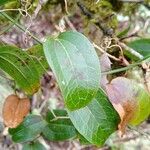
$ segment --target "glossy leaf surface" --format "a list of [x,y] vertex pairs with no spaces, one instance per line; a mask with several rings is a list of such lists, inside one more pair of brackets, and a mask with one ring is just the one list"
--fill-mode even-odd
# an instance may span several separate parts
[[69,115],[70,118],[76,128],[80,134],[84,136],[84,138],[88,140],[91,144],[94,144],[98,146],[102,146],[105,142],[108,137],[115,131],[117,130],[118,123],[120,122],[120,119],[118,114],[113,107],[105,94],[102,90],[99,90],[95,98],[85,107],[75,111],[68,111]]
[[50,66],[56,77],[64,98],[66,106],[68,109],[73,110],[86,106],[93,98],[96,94],[99,86],[100,78],[100,66],[97,54],[96,53],[94,48],[87,38],[80,33],[76,32],[65,32],[60,34],[61,35],[56,38],[48,38],[44,44],[44,50],[46,58]]

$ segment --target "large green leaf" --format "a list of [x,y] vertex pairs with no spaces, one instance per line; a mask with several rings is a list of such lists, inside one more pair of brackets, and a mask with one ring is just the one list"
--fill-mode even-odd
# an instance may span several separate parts
[[[46,119],[48,123],[48,125],[44,128],[43,132],[42,132],[45,138],[51,141],[60,141],[67,140],[71,138],[75,138],[77,136],[77,132],[75,128],[71,122],[69,118],[70,117],[66,118],[64,117],[67,117],[67,112],[64,110],[53,110],[53,111],[56,116],[53,115],[52,112],[49,111],[47,114]],[[56,117],[61,117],[59,118],[54,118]]]
[[40,76],[42,76],[46,71],[47,69],[48,71],[49,66],[47,62],[44,54],[43,47],[42,45],[35,45],[33,46],[27,50],[27,53],[33,58],[35,62],[36,68],[38,71]]
[[150,55],[150,39],[141,39],[133,41],[129,43],[128,42],[128,46],[129,46],[144,56],[146,56]]
[[60,34],[61,35],[56,38],[48,38],[44,44],[44,50],[46,58],[50,66],[56,77],[64,98],[65,99],[65,103],[68,109],[73,110],[86,106],[92,99],[96,94],[99,86],[100,80],[100,66],[97,54],[96,53],[94,48],[87,38],[80,33],[76,32],[65,32]]
[[11,46],[0,46],[0,68],[11,76],[16,82],[27,94],[31,94],[35,93],[38,89],[40,85],[39,76],[38,72],[35,65],[34,61],[27,53],[22,51],[21,49]]
[[96,97],[85,107],[75,111],[68,111],[69,115],[69,116],[75,127],[81,135],[83,135],[85,139],[86,139],[92,144],[94,144],[98,146],[102,146],[108,137],[116,130],[117,130],[118,123],[120,122],[120,119],[118,114],[113,107],[105,94],[102,90],[99,90],[97,93]]
[[46,150],[46,149],[42,144],[38,142],[34,142],[34,143],[25,144],[23,145],[23,149],[21,150]]
[[81,145],[91,145],[91,143],[85,138],[80,134],[78,134],[78,138]]
[[16,128],[9,129],[9,132],[12,136],[12,140],[15,142],[26,142],[31,141],[37,137],[42,131],[47,124],[45,121],[46,120],[43,120],[41,116],[35,115],[31,115],[27,116],[24,120],[23,123],[22,123]]

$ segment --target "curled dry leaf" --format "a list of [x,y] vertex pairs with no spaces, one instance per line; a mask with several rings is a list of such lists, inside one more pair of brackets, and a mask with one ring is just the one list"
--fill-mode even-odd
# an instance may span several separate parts
[[10,95],[6,98],[3,108],[3,119],[6,126],[10,128],[14,128],[18,126],[23,120],[24,117],[29,113],[30,107],[30,100],[28,98],[24,98],[20,99],[17,95],[12,95],[14,94]]
[[132,80],[122,77],[118,77],[114,79],[113,79],[110,84],[107,84],[105,88],[109,98],[112,104],[120,116],[121,120],[121,121],[118,126],[118,128],[122,136],[125,132],[125,129],[127,125],[127,124],[131,123],[133,125],[137,125],[146,119],[150,113],[149,106],[150,108],[150,97],[146,90]]

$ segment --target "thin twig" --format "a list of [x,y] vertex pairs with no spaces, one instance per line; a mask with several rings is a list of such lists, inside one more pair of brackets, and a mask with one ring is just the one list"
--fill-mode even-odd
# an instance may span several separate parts
[[67,16],[64,16],[64,19],[68,25],[73,31],[77,31],[73,24],[72,23]]
[[39,109],[38,110],[38,111],[40,114],[47,103],[48,99],[45,99],[42,103]]
[[108,53],[104,50],[94,43],[93,42],[93,46],[99,50],[100,52],[105,53],[106,53],[107,56],[116,61],[120,61],[120,59],[115,57],[116,56],[112,56],[112,55]]
[[65,116],[57,116],[57,117],[49,121],[51,121],[51,122],[61,119],[69,119],[69,117]]
[[102,75],[112,74],[124,71],[128,70],[134,67],[142,64],[142,62],[148,60],[150,57],[149,55],[148,57],[147,57],[136,63],[131,64],[126,67],[121,68],[117,69],[104,72],[102,72]]
[[53,110],[52,108],[51,110],[50,110],[54,118],[51,120],[49,121],[53,121],[52,122],[57,120],[60,119],[69,119],[69,117],[67,116],[57,116]]
[[65,6],[65,10],[67,14],[69,14],[68,9],[68,7],[67,0],[64,0]]
[[25,10],[19,8],[17,9],[6,9],[0,10],[0,14],[2,12],[13,11],[26,12]]

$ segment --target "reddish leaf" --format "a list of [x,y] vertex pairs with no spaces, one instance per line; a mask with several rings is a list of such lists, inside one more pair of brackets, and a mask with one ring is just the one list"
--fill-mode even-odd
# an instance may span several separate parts
[[4,104],[3,109],[3,117],[5,125],[10,128],[14,128],[16,127],[22,122],[24,117],[29,113],[30,105],[30,100],[28,98],[24,98],[20,99],[17,95],[11,95],[7,97]]

